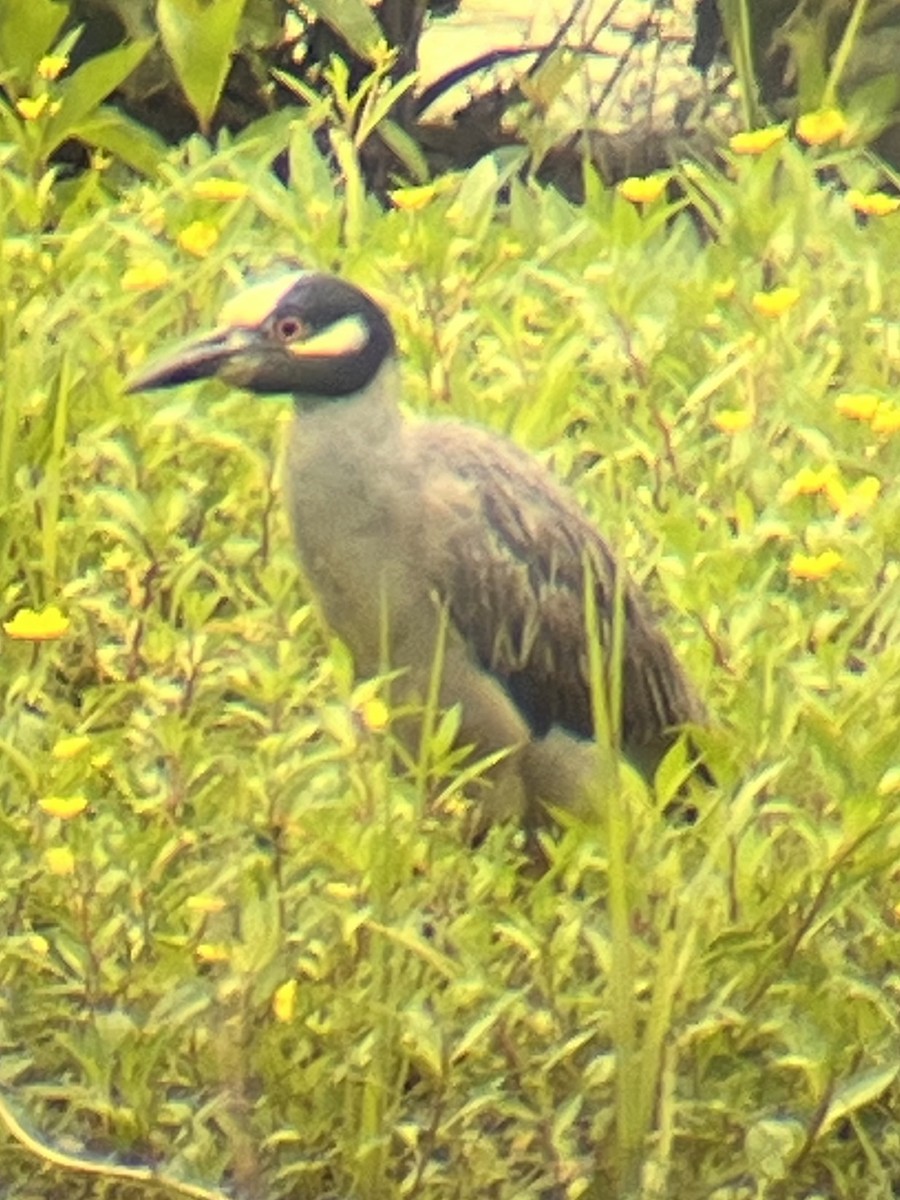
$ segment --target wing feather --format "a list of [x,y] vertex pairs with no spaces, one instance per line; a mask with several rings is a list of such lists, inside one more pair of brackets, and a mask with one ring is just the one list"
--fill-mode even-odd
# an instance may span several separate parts
[[[538,462],[506,440],[478,428],[451,422],[434,422],[408,427],[413,455],[426,472],[424,529],[428,531],[428,545],[423,548],[423,567],[446,604],[452,621],[481,667],[499,677],[537,737],[558,726],[585,738],[593,733],[585,626],[585,560],[589,565],[604,642],[609,643],[618,565],[609,547],[576,503]],[[622,723],[624,750],[639,759],[643,748],[658,746],[661,755],[679,726],[704,720],[703,708],[664,636],[655,625],[644,595],[628,580],[623,593],[626,625],[622,693]]]

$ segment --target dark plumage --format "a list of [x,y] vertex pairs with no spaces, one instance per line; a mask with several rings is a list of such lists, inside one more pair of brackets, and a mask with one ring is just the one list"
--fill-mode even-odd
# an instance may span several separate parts
[[[585,561],[589,566],[605,643],[609,644],[618,566],[608,546],[574,501],[538,462],[498,435],[454,421],[405,422],[397,406],[394,335],[381,307],[358,289],[329,275],[298,273],[251,289],[225,308],[222,327],[150,368],[131,383],[131,390],[166,387],[213,374],[256,393],[291,392],[296,406],[288,451],[287,500],[302,568],[330,627],[349,645],[361,675],[400,667],[402,699],[419,702],[427,692],[444,613],[448,616],[440,696],[444,705],[462,704],[460,740],[482,754],[514,748],[494,772],[486,807],[491,816],[513,812],[531,821],[543,802],[585,811],[595,759],[585,626]],[[634,583],[622,583],[625,632],[622,671],[622,751],[649,780],[682,726],[703,722],[704,710]],[[418,733],[415,723],[404,728],[414,748]]]

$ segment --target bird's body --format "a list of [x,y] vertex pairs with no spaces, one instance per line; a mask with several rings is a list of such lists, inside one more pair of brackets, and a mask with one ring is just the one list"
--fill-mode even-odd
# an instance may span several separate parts
[[[163,386],[215,371],[253,390],[254,380],[240,354],[253,333],[252,360],[259,391],[293,390],[296,405],[287,454],[286,491],[290,518],[304,574],[328,625],[348,644],[361,676],[397,669],[401,698],[412,706],[425,699],[439,652],[441,704],[461,706],[460,742],[484,756],[510,751],[493,773],[486,808],[489,817],[512,813],[531,823],[544,803],[584,811],[595,765],[585,594],[590,579],[604,642],[610,646],[618,567],[611,551],[578,505],[541,464],[501,436],[455,421],[407,421],[400,412],[392,333],[380,308],[356,289],[326,276],[300,274],[256,297],[234,327],[241,333],[235,349],[224,330],[137,381],[134,387]],[[683,726],[703,722],[703,708],[637,588],[627,579],[620,582],[625,631],[621,665],[622,749],[648,779]],[[266,387],[259,333],[273,343],[274,370]],[[325,349],[336,361],[337,392],[327,392]],[[315,390],[303,381],[303,367],[313,358]],[[407,740],[415,744],[416,730],[406,727]],[[271,312],[259,300],[274,300]]]

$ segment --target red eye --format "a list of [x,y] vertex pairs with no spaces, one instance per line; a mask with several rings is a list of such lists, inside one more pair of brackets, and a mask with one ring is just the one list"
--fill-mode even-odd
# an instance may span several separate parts
[[275,325],[275,332],[277,337],[281,340],[287,342],[291,341],[295,339],[304,332],[304,327],[300,319],[294,316],[286,316],[279,319]]

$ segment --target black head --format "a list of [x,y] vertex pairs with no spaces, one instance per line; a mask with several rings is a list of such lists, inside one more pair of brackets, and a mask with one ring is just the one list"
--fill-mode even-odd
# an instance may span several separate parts
[[334,398],[351,395],[365,388],[395,349],[394,335],[386,314],[367,294],[337,277],[317,272],[296,272],[252,286],[229,302],[222,311],[218,328],[185,344],[129,381],[129,392],[165,388],[213,376],[253,392],[264,394],[290,393],[300,398]]

